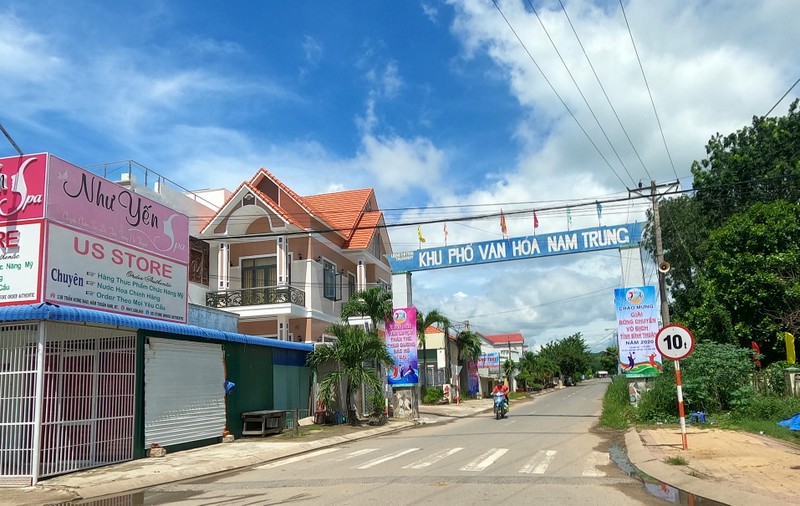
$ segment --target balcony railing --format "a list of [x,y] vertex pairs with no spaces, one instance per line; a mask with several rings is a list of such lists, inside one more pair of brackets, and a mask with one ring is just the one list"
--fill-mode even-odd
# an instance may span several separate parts
[[274,304],[290,303],[301,306],[305,306],[305,295],[304,291],[294,287],[288,286],[274,286],[270,287],[250,288],[245,289],[210,292],[206,294],[206,303],[207,307],[220,308],[255,305]]

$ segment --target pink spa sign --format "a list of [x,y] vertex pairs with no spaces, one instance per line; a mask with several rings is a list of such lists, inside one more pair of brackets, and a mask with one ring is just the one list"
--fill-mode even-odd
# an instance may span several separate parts
[[48,154],[44,153],[31,155],[19,156],[0,159],[0,225],[5,226],[10,224],[44,218],[44,206],[45,178]]
[[75,228],[95,236],[171,259],[186,266],[189,258],[189,221],[188,217],[117,184],[82,169],[54,156],[49,155],[46,209],[46,219]]

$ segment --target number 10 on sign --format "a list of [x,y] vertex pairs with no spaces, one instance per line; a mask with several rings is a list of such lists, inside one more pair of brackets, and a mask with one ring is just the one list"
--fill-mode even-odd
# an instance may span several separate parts
[[688,447],[686,431],[684,402],[682,392],[682,383],[680,367],[680,360],[689,356],[692,352],[695,346],[694,337],[690,330],[682,325],[672,324],[664,327],[656,334],[656,347],[662,356],[674,361],[678,402],[682,439],[682,446],[685,451]]

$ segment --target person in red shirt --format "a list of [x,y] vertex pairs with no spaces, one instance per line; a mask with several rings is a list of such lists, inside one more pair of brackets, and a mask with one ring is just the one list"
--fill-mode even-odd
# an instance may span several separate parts
[[504,399],[506,406],[507,410],[509,406],[509,398],[508,396],[509,390],[508,386],[503,383],[498,383],[494,388],[492,392],[492,396],[493,395],[498,392],[504,394]]

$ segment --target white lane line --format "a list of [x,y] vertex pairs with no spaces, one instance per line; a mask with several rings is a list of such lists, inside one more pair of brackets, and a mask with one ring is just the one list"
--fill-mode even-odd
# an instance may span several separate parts
[[583,471],[582,476],[591,477],[602,477],[607,474],[596,467],[610,464],[610,456],[606,453],[594,451],[589,456]]
[[421,459],[411,464],[402,467],[405,469],[421,469],[432,465],[447,457],[452,455],[464,449],[461,447],[457,447],[451,449],[445,450],[432,455],[427,458]]
[[392,453],[372,460],[355,468],[361,470],[376,466],[383,463],[393,459],[398,458],[409,453],[419,450],[419,448],[412,448]]
[[368,448],[366,449],[358,450],[350,453],[345,457],[340,460],[345,460],[370,453],[378,450],[378,448]]
[[258,466],[254,469],[269,469],[279,467],[288,464],[310,459],[312,458],[339,450],[339,448],[327,448],[301,455],[274,462],[273,462]]
[[529,462],[518,471],[519,473],[532,474],[544,474],[549,466],[555,458],[557,451],[555,450],[540,450],[533,456]]
[[459,470],[464,471],[480,472],[486,469],[506,453],[509,449],[497,449],[493,448],[478,457]]

